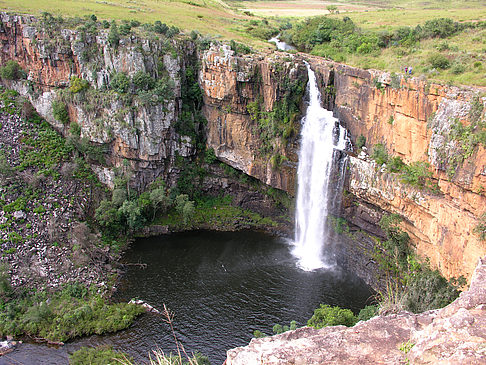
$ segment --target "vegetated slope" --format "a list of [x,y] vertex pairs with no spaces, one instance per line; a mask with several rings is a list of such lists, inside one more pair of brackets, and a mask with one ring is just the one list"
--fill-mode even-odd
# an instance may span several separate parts
[[23,285],[29,287],[58,287],[64,283],[74,281],[82,281],[87,285],[105,281],[111,270],[109,249],[101,247],[99,237],[91,233],[85,222],[88,217],[88,212],[94,208],[96,197],[101,191],[96,178],[92,174],[84,159],[80,157],[72,158],[77,154],[72,146],[65,144],[65,140],[34,112],[26,101],[19,97],[16,92],[2,89],[0,104],[0,164],[1,194],[0,207],[1,241],[0,250],[3,262],[7,263],[7,269],[11,274],[11,281],[14,286]]

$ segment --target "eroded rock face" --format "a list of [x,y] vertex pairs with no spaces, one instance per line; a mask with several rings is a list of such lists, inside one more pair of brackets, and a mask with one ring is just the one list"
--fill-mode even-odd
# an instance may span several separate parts
[[[28,97],[38,112],[61,133],[68,135],[70,127],[55,119],[52,107],[54,101],[61,101],[67,105],[71,121],[79,124],[81,128],[81,138],[85,138],[93,144],[103,148],[108,166],[112,171],[114,167],[127,168],[127,162],[135,175],[134,184],[143,187],[160,175],[170,181],[177,171],[172,167],[176,156],[189,157],[195,154],[195,140],[176,132],[175,124],[181,115],[182,103],[182,75],[190,68],[194,68],[198,58],[194,43],[185,40],[148,38],[144,39],[134,36],[122,38],[116,49],[108,43],[108,30],[98,29],[96,35],[85,31],[59,28],[52,31],[41,21],[32,17],[14,16],[1,13],[0,39],[3,45],[0,59],[3,65],[9,58],[17,61],[24,70],[28,70],[28,82],[11,82],[7,85]],[[142,95],[131,98],[106,89],[116,72],[123,72],[130,77],[139,72],[145,72],[159,79],[165,78],[173,93],[162,100],[154,100]],[[69,92],[68,87],[73,76],[89,81],[89,90],[76,93]],[[112,174],[99,167],[95,171],[102,173],[99,178],[109,185],[113,185]]]
[[420,314],[414,314],[406,312],[387,316],[378,316],[349,328],[342,326],[328,327],[318,330],[306,327],[275,336],[251,340],[249,346],[228,350],[226,365],[243,365],[264,364],[269,365],[358,364],[398,364],[402,363],[421,364],[483,364],[486,359],[484,347],[486,340],[486,268],[486,256],[479,263],[472,279],[470,289],[462,294],[456,301],[442,309],[430,311]]
[[[472,230],[478,223],[478,215],[486,205],[486,197],[464,190],[453,198],[446,194],[436,194],[415,188],[401,182],[398,174],[391,174],[376,165],[373,161],[360,159],[349,156],[349,191],[360,200],[371,204],[388,212],[395,213],[405,218],[401,227],[408,232],[418,254],[423,257],[428,257],[433,267],[437,267],[445,277],[456,277],[462,275],[466,278],[470,278],[474,269],[477,258],[486,255],[486,246]],[[354,222],[366,229],[366,223],[375,226],[381,217],[375,210],[371,209],[367,215],[362,212],[358,212],[359,207],[351,206],[347,214],[352,221],[356,215],[364,218],[365,222]],[[473,206],[469,201],[476,202]]]
[[[258,122],[249,112],[249,105],[257,103],[263,113],[271,111],[277,103],[281,103],[284,94],[289,91],[284,88],[293,83],[306,84],[307,78],[306,69],[301,59],[292,55],[279,53],[263,56],[256,55],[238,56],[227,46],[213,47],[202,55],[202,67],[200,75],[200,84],[203,91],[204,101],[203,111],[208,121],[207,130],[207,145],[214,150],[217,157],[226,163],[256,178],[273,187],[284,190],[293,195],[296,187],[297,150],[296,141],[298,136],[296,131],[290,136],[290,140],[285,141],[279,137],[272,138],[273,152],[261,152],[265,146],[258,129]],[[285,161],[277,167],[271,164],[271,156],[277,154],[284,157]]]
[[472,231],[479,223],[479,217],[486,212],[486,150],[479,144],[465,159],[464,163],[457,163],[457,159],[461,154],[460,143],[450,138],[452,125],[458,121],[466,125],[470,124],[470,113],[475,101],[486,105],[486,98],[474,99],[482,94],[480,89],[433,84],[419,78],[396,75],[374,70],[363,70],[310,56],[306,56],[318,75],[323,94],[332,87],[333,98],[325,95],[323,99],[349,131],[354,142],[359,135],[366,137],[366,145],[371,152],[373,146],[379,143],[383,144],[391,156],[399,156],[408,164],[418,161],[430,162],[434,179],[441,191],[435,195],[405,186],[396,175],[387,174],[378,167],[357,159],[351,159],[349,182],[349,191],[357,197],[361,207],[347,211],[347,217],[362,229],[377,235],[376,225],[382,214],[380,210],[399,214],[404,220],[403,228],[409,233],[420,256],[429,258],[433,266],[438,268],[444,276],[448,277],[463,275],[470,279],[477,258],[486,254],[486,242],[480,240]]

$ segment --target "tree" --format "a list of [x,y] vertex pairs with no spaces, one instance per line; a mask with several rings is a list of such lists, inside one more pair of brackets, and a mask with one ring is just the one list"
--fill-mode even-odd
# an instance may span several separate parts
[[126,200],[123,204],[118,210],[125,218],[128,226],[132,231],[143,226],[145,219],[143,216],[140,208],[135,201],[130,201]]
[[126,189],[122,188],[116,188],[113,190],[112,197],[112,204],[113,202],[114,206],[119,207],[123,205],[123,204],[127,199],[127,193]]
[[116,49],[118,48],[120,39],[118,28],[115,21],[112,21],[110,31],[108,35],[108,42],[110,45],[112,47]]
[[184,224],[187,224],[189,221],[193,216],[195,212],[195,208],[194,203],[193,201],[189,201],[184,204],[184,206],[182,212]]
[[169,196],[167,196],[164,187],[160,187],[155,189],[150,192],[150,200],[152,205],[153,211],[153,219],[155,219],[156,214],[158,210],[160,210],[165,213],[171,204],[171,200]]
[[186,194],[181,194],[176,197],[176,201],[175,206],[177,212],[182,216],[185,225],[186,224],[188,223],[190,218],[194,215],[195,210],[194,203],[193,201],[189,201],[188,195]]
[[95,212],[95,218],[98,223],[99,224],[104,227],[114,229],[119,223],[119,218],[120,218],[117,207],[110,201],[102,200],[99,206]]
[[328,7],[327,5],[327,10],[332,14],[334,14],[337,10],[338,9],[336,5],[329,5]]

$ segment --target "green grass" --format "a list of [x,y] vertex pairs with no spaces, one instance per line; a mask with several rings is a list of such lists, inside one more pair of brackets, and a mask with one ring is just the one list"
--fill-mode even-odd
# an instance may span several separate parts
[[159,0],[50,0],[2,0],[0,4],[0,9],[6,11],[27,14],[39,15],[43,12],[48,12],[56,16],[60,15],[64,17],[82,17],[88,15],[95,14],[99,20],[137,20],[143,23],[152,23],[157,20],[170,25],[174,25],[188,32],[196,30],[203,34],[226,39],[235,39],[263,46],[264,44],[247,35],[238,28],[240,21],[251,18],[245,14],[234,12],[221,0],[183,0],[179,1]]

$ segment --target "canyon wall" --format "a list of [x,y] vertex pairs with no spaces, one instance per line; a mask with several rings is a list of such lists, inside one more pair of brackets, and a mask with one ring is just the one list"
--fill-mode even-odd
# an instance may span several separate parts
[[[470,125],[472,110],[483,90],[434,84],[418,78],[401,76],[373,70],[362,70],[308,55],[283,53],[238,55],[226,45],[212,45],[209,49],[182,36],[169,37],[137,31],[121,37],[117,48],[110,44],[107,29],[88,29],[81,24],[68,30],[62,23],[39,21],[33,18],[2,14],[0,61],[15,60],[28,72],[27,80],[3,82],[29,98],[39,113],[66,136],[70,136],[70,124],[61,122],[53,113],[53,102],[65,103],[71,121],[81,126],[80,139],[103,153],[102,161],[91,160],[93,167],[102,181],[112,186],[116,170],[132,170],[135,184],[142,188],[159,176],[172,183],[188,161],[195,156],[201,133],[206,137],[206,146],[213,150],[218,159],[273,187],[295,195],[299,125],[299,110],[307,77],[304,59],[308,60],[317,74],[325,105],[334,111],[348,130],[354,143],[360,134],[366,138],[367,148],[382,142],[390,155],[402,157],[403,162],[428,161],[433,168],[433,181],[441,189],[433,192],[417,189],[403,184],[398,174],[391,174],[363,158],[350,158],[347,192],[353,194],[355,203],[345,205],[344,216],[362,230],[380,235],[376,225],[384,211],[396,213],[404,218],[403,228],[410,234],[419,254],[427,257],[446,277],[464,275],[469,278],[476,259],[486,253],[486,245],[472,232],[486,211],[486,152],[480,144],[463,148],[464,142],[451,132],[458,124]],[[117,72],[133,77],[140,71],[149,75],[163,91],[116,92],[110,85]],[[85,80],[89,83],[76,90],[77,78]]]
[[[213,47],[202,55],[202,67],[200,75],[200,84],[203,90],[204,104],[203,110],[208,121],[207,130],[207,145],[214,149],[216,156],[226,163],[276,188],[284,190],[294,196],[296,185],[298,119],[290,120],[287,127],[293,128],[291,135],[286,138],[277,134],[272,138],[270,151],[262,151],[265,143],[261,135],[261,123],[265,123],[266,113],[272,111],[277,103],[282,103],[284,97],[293,92],[292,85],[301,86],[301,94],[307,81],[307,72],[303,62],[292,55],[277,53],[264,56],[238,56],[226,46],[221,47]],[[257,118],[249,110],[257,101],[260,105],[260,114]],[[279,156],[283,161],[277,165],[271,161],[271,156]]]
[[[354,143],[359,135],[365,137],[370,152],[377,143],[383,144],[390,156],[399,156],[407,165],[420,160],[431,164],[432,183],[439,188],[432,192],[428,189],[419,189],[403,183],[399,173],[393,174],[366,158],[350,157],[348,189],[362,204],[360,208],[353,205],[347,207],[347,218],[365,229],[376,224],[380,216],[380,210],[398,214],[404,218],[403,228],[409,233],[419,255],[430,259],[432,266],[438,268],[445,277],[464,275],[468,280],[472,274],[476,260],[486,254],[486,244],[473,231],[486,211],[486,151],[480,143],[467,145],[467,152],[463,147],[466,142],[453,134],[454,124],[471,125],[478,116],[471,115],[476,111],[480,113],[479,120],[484,120],[486,99],[482,88],[448,86],[431,83],[419,78],[396,75],[374,70],[363,70],[309,56],[309,61],[318,74],[321,88],[328,96],[324,98],[348,130]],[[466,138],[475,132],[476,127]]]

